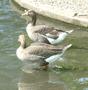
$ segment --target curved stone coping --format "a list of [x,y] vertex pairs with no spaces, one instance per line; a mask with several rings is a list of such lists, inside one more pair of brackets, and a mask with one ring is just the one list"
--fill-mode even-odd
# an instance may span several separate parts
[[41,2],[35,2],[38,0],[34,0],[36,1],[34,2],[31,0],[16,0],[14,1],[20,5],[20,6],[25,8],[34,10],[38,13],[44,16],[46,16],[54,19],[63,21],[69,23],[82,26],[87,27],[88,27],[88,17],[87,13],[85,14],[86,13],[83,14],[79,14],[81,15],[74,16],[76,12],[69,10],[63,11],[65,10],[62,11],[57,8],[55,8],[47,4],[46,6],[46,4],[42,4],[42,0]]

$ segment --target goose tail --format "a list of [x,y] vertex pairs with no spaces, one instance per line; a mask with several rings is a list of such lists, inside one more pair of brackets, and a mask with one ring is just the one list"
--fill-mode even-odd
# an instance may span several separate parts
[[65,46],[63,50],[63,55],[65,51],[72,46],[72,44],[68,44],[70,45]]
[[49,63],[49,64],[61,59],[62,55],[63,54],[56,54],[58,55],[54,55],[46,59],[45,61]]
[[52,63],[58,60],[60,60],[63,55],[67,49],[71,47],[73,45],[71,44],[68,45],[64,47],[66,48],[64,48],[62,53],[60,55],[60,53],[56,55],[52,55],[52,56],[44,60],[47,62]]

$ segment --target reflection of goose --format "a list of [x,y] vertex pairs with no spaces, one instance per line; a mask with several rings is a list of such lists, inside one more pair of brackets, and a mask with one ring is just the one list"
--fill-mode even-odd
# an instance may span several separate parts
[[[44,60],[51,56],[54,55],[59,54],[65,52],[65,50],[67,50],[70,46],[71,48],[71,44],[70,44],[66,46],[61,47],[57,46],[49,45],[51,44],[39,43],[34,43],[32,44],[28,47],[26,47],[25,43],[25,39],[24,35],[20,35],[18,39],[18,40],[20,43],[20,47],[17,49],[16,54],[19,59],[23,61],[30,60],[30,62],[40,63],[39,64],[41,65],[39,66],[44,66],[44,67],[48,65],[48,63],[51,61],[49,60],[46,61],[50,61],[48,62],[47,62]],[[58,58],[57,56],[56,58]]]
[[[57,73],[50,71],[45,72],[43,71],[36,71],[35,69],[35,72],[29,73],[25,72],[27,73],[23,72],[22,71],[20,78],[18,82],[18,86],[17,84],[18,88],[18,90],[68,90],[68,88],[66,86],[65,80],[64,82],[61,78],[63,74],[64,73]],[[65,72],[64,74],[66,74]]]
[[40,41],[38,42],[48,43],[49,45],[49,43],[53,44],[57,44],[64,40],[68,34],[72,33],[73,31],[74,30],[65,31],[56,29],[53,27],[49,27],[45,25],[36,25],[36,12],[35,12],[32,10],[27,10],[29,11],[24,11],[26,12],[21,15],[26,15],[31,17],[32,19],[31,23],[28,24],[26,28],[27,33],[30,38],[34,41]]

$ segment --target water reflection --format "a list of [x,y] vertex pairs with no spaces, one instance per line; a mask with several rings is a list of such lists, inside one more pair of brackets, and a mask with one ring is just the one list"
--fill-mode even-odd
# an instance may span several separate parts
[[48,71],[36,71],[32,73],[27,73],[23,72],[20,80],[18,83],[18,90],[67,90],[67,88],[64,82],[58,79],[60,78],[58,77],[57,76],[55,73]]
[[56,72],[56,71],[52,69],[53,70],[43,71],[36,71],[32,73],[30,73],[22,72],[22,74],[18,83],[18,90],[88,90],[87,88],[88,86],[88,78],[87,76],[88,72],[84,71],[83,72],[79,71],[67,71],[63,70],[65,71],[60,71]]

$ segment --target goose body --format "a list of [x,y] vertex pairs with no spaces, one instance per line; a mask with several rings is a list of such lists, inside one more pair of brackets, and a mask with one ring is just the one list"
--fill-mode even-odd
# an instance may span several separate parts
[[41,66],[42,65],[46,65],[53,59],[49,60],[51,59],[46,59],[49,58],[53,55],[58,55],[65,52],[67,49],[71,47],[71,44],[61,47],[57,46],[49,45],[51,44],[39,43],[34,43],[27,47],[25,45],[25,39],[24,35],[20,35],[18,39],[18,40],[20,43],[20,45],[16,52],[17,57],[22,61],[29,61],[33,63],[37,63]]
[[57,29],[53,27],[51,27],[44,25],[36,25],[36,13],[35,12],[31,10],[32,11],[27,10],[29,11],[24,11],[26,12],[21,15],[26,15],[31,17],[32,19],[33,20],[29,23],[28,24],[26,28],[26,31],[30,39],[31,37],[31,40],[36,41],[38,41],[44,43],[53,44],[57,44],[63,41],[66,37],[67,36],[71,33],[73,32],[73,30],[65,31]]

